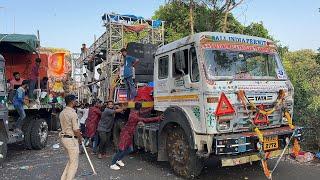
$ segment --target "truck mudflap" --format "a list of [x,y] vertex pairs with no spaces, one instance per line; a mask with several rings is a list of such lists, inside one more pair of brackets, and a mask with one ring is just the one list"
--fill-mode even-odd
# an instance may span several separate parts
[[[256,161],[260,161],[261,159],[258,153],[253,154],[245,155],[233,156],[221,158],[221,163],[222,167],[230,166],[234,166],[242,164],[250,163]],[[278,150],[267,152],[266,155],[269,158],[267,159],[271,159],[276,158],[280,156],[283,150],[281,149],[282,150]],[[293,151],[291,150],[293,149],[289,148],[283,153],[286,155],[290,154]]]

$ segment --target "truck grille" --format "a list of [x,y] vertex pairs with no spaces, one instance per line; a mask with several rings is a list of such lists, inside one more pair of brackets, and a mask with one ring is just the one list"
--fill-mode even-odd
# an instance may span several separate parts
[[[247,106],[247,110],[244,109],[243,106],[237,106],[237,113],[236,115],[237,123],[234,124],[234,129],[237,130],[241,131],[242,130],[247,129],[250,127],[251,123],[250,121],[253,121],[256,115],[256,114],[255,110],[252,110],[250,106]],[[268,117],[270,124],[268,125],[258,125],[259,128],[266,128],[277,127],[281,125],[282,118],[281,114],[282,114],[280,109],[279,109],[275,111],[270,115]],[[272,109],[273,107],[273,105],[265,105],[264,103],[265,110],[267,111]],[[259,106],[259,104],[256,105]]]

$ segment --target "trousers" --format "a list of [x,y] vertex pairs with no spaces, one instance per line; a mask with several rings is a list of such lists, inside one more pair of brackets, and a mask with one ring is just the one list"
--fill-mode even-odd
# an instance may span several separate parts
[[125,156],[131,154],[129,153],[133,152],[133,147],[131,147],[133,146],[129,147],[122,151],[123,150],[118,150],[116,154],[113,156],[112,161],[112,165],[116,164],[117,161],[122,160]]
[[107,146],[110,144],[111,132],[109,132],[99,131],[99,138],[100,140],[98,149],[100,154],[106,153],[107,150]]
[[65,168],[61,177],[61,180],[73,180],[77,171],[79,158],[79,144],[77,139],[73,138],[61,138],[61,141],[69,157],[67,164]]
[[130,77],[124,78],[125,89],[126,87],[127,93],[127,100],[133,100],[135,97],[137,92],[136,91],[135,85],[133,81],[133,76],[128,76]]
[[19,117],[16,123],[16,128],[21,129],[23,122],[26,117],[26,115],[25,111],[23,107],[23,105],[19,106],[14,106],[14,107],[17,111],[19,115]]

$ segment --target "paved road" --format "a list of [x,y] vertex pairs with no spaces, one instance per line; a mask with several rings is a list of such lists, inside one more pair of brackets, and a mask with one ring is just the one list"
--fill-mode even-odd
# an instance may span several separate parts
[[[23,145],[10,145],[8,158],[4,166],[0,169],[1,179],[24,179],[28,180],[43,179],[58,180],[63,170],[66,163],[66,156],[62,148],[57,149],[53,149],[52,145],[57,143],[57,133],[50,133],[48,144],[45,149],[39,151],[27,150],[23,150]],[[131,155],[124,160],[127,164],[127,166],[119,171],[113,171],[109,169],[111,157],[102,160],[92,157],[98,176],[80,176],[90,172],[90,167],[84,155],[81,156],[77,179],[86,179],[125,180],[150,180],[154,179],[159,180],[165,180],[169,179],[178,180],[182,179],[176,176],[175,176],[167,163],[163,162],[156,162],[155,158],[145,153],[138,153]],[[217,167],[217,162],[211,159],[207,164],[202,174],[198,179],[211,180],[218,179],[216,180],[253,179],[265,179],[262,171],[260,167],[256,167],[249,165],[245,165],[228,168]],[[320,179],[320,164],[299,164],[291,160],[284,160],[279,165],[274,175],[274,180],[298,180],[302,179],[311,180],[316,180]],[[271,167],[275,162],[270,162]],[[111,150],[108,154],[112,154]]]

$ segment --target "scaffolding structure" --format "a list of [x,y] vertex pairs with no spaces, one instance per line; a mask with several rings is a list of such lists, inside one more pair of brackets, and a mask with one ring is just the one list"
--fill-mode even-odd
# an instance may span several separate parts
[[[102,16],[103,24],[106,30],[90,47],[81,53],[79,57],[75,60],[74,65],[78,68],[82,67],[90,62],[94,64],[94,68],[97,65],[96,60],[98,58],[103,59],[100,67],[104,73],[105,71],[109,83],[108,87],[112,86],[111,82],[116,78],[118,69],[119,69],[121,62],[121,57],[119,53],[121,48],[125,47],[125,36],[127,33],[127,27],[134,26],[145,25],[144,31],[148,34],[144,37],[138,37],[140,43],[149,43],[161,46],[164,44],[164,21],[148,19],[143,18],[130,15],[121,15],[112,13],[107,15],[107,13]],[[103,97],[108,97],[109,94],[104,94]]]

